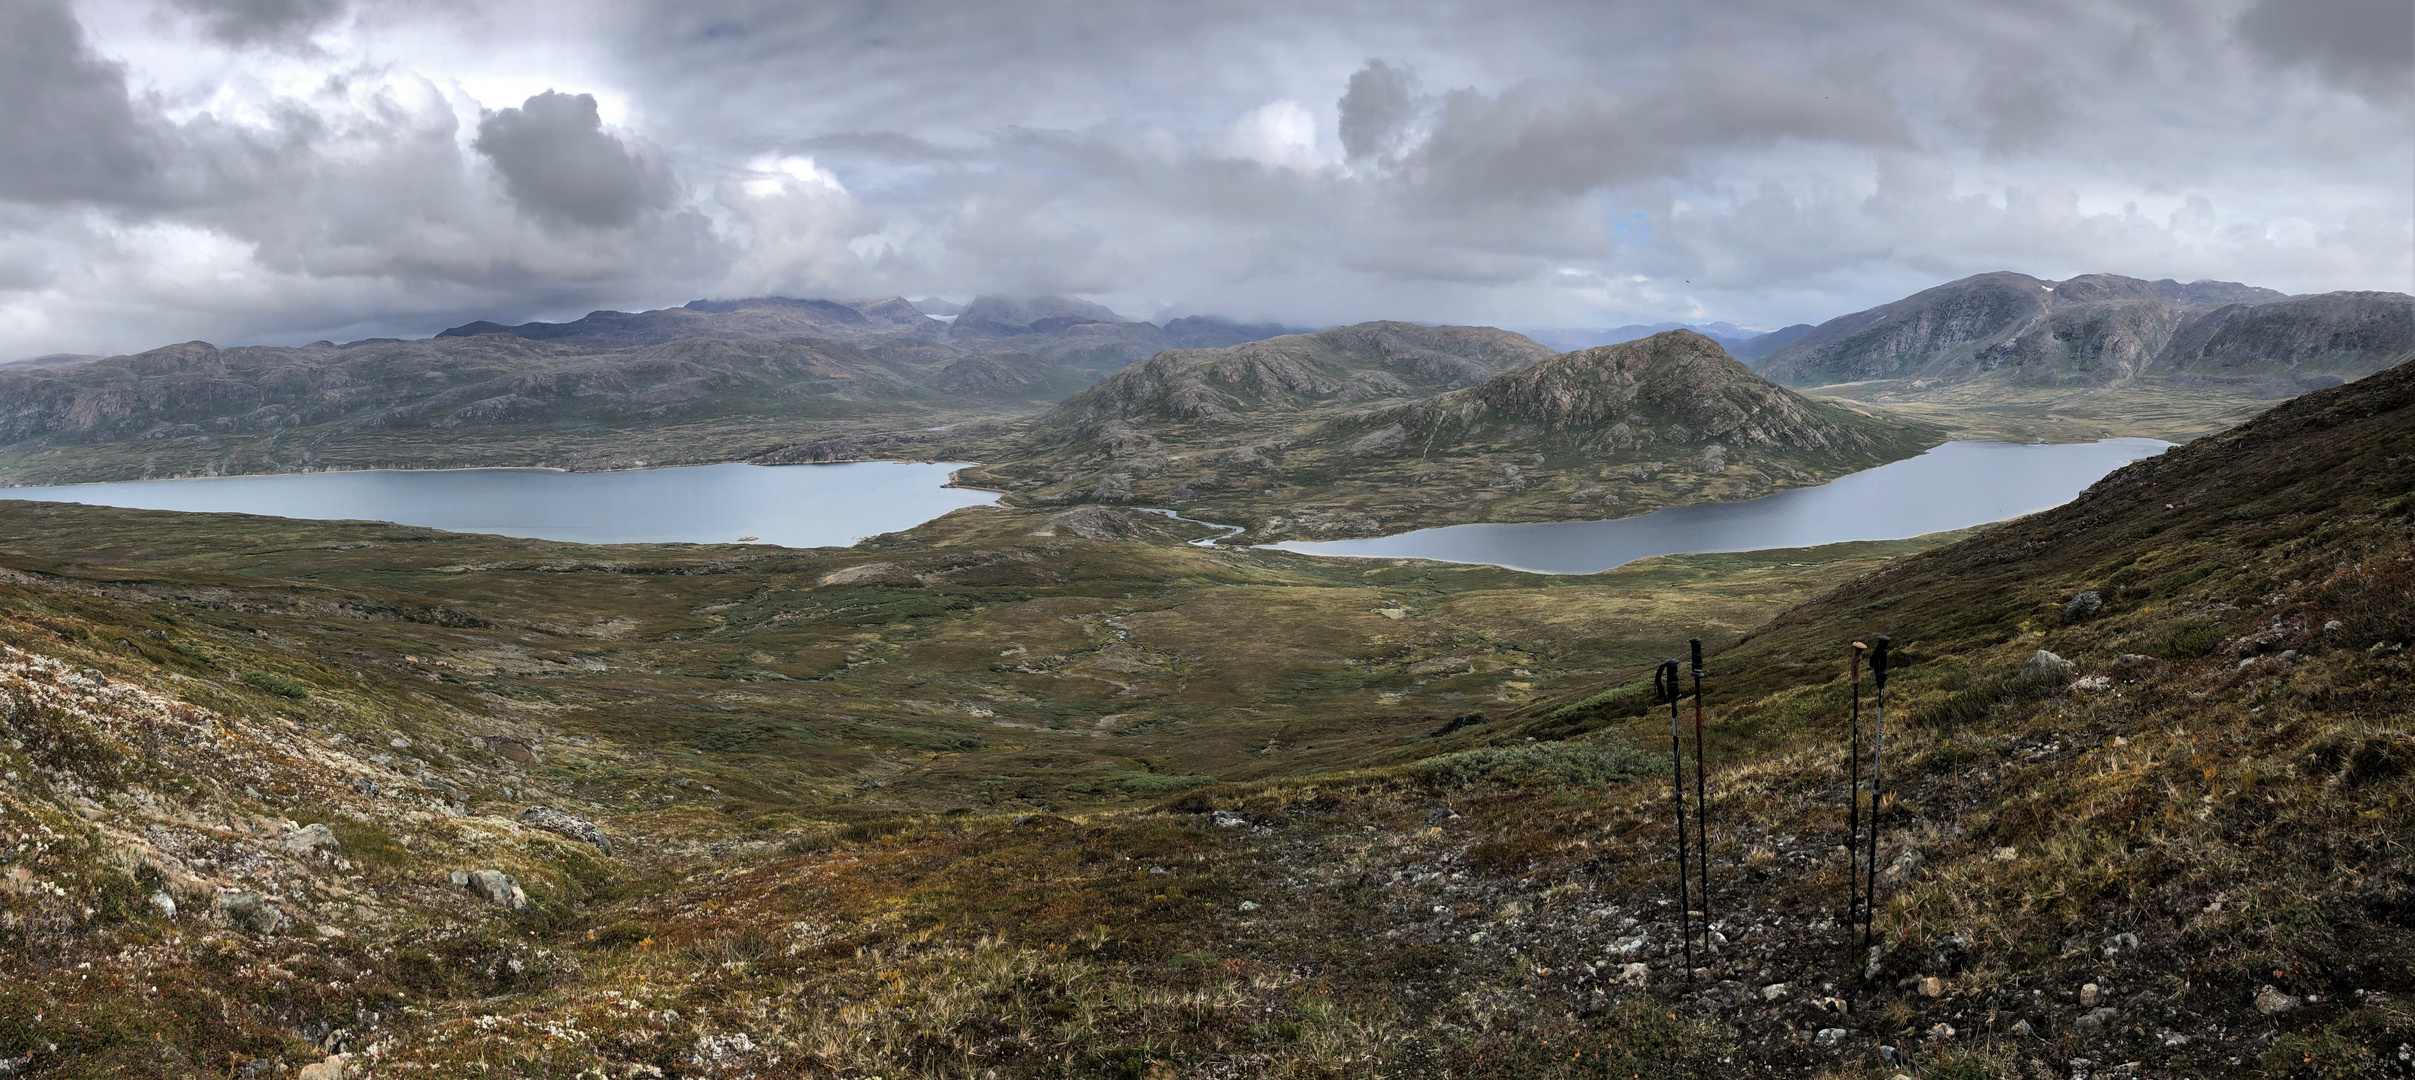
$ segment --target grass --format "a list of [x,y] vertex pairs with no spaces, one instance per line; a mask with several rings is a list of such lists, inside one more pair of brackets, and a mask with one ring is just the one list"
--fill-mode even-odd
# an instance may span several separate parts
[[[367,526],[220,520],[215,537],[139,512],[40,507],[0,537],[4,758],[0,1047],[50,1075],[198,1075],[261,1058],[284,1070],[342,1044],[365,1075],[792,1074],[814,1076],[1894,1076],[1884,1045],[1933,1077],[2066,1076],[2075,1056],[2149,1075],[2383,1076],[2415,1034],[2415,927],[2403,837],[2415,831],[2415,605],[2408,374],[2305,399],[2233,434],[2142,464],[2066,507],[1936,544],[1660,560],[1583,580],[1187,548],[1182,530],[1113,543],[1030,536],[1038,516],[983,511],[846,552],[574,548]],[[1637,686],[1646,663],[1708,624],[1712,921],[1726,939],[1700,979],[1675,973],[1667,787],[1644,754],[1661,719]],[[1844,877],[1843,642],[1877,631],[1895,637],[1883,846],[1877,954],[1847,956],[1835,922]],[[274,895],[297,925],[270,938],[206,914],[220,884]],[[535,801],[593,816],[614,834],[615,856],[511,823]],[[505,913],[445,884],[446,871],[490,866],[521,880],[534,909]],[[2103,683],[2038,685],[2016,674],[2043,648]],[[342,853],[284,851],[285,824],[324,818]],[[308,680],[307,705],[244,686],[243,670]],[[526,736],[537,762],[506,760],[466,735]],[[2108,601],[2096,618],[2064,624],[2064,601],[2087,588]],[[2269,1017],[2249,1004],[2267,984],[2298,1004]],[[145,898],[164,885],[184,908],[171,924]],[[2077,993],[2091,983],[2113,1015],[2091,1020]]]

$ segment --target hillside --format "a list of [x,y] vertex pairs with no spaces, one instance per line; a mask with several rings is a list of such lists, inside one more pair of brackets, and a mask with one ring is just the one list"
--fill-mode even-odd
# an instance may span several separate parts
[[[1584,579],[1188,547],[1189,526],[1109,510],[973,511],[851,551],[577,547],[385,527],[35,505],[0,527],[0,915],[0,1061],[35,1076],[278,1075],[336,1053],[350,1076],[766,1075],[1724,1077],[2395,1076],[2415,1034],[2414,716],[2415,367],[2292,400],[2250,423],[2115,473],[2074,503],[1948,543],[1662,560]],[[1711,918],[1719,946],[1683,972],[1671,919],[1666,724],[1640,673],[1693,634],[1709,638]],[[1893,634],[1876,951],[1849,954],[1841,928],[1846,641]]]
[[802,432],[945,424],[1009,415],[1065,385],[1060,374],[1042,365],[1026,379],[982,378],[932,362],[910,363],[834,341],[685,339],[614,351],[490,334],[425,340],[219,349],[200,341],[60,368],[0,370],[0,481],[16,484],[337,468],[535,465],[600,468],[744,458],[785,445]]
[[1620,516],[1684,502],[1748,497],[1909,456],[1940,440],[1936,430],[1804,398],[1755,376],[1705,337],[1684,330],[1562,356],[1502,330],[1375,323],[1220,350],[1168,353],[1109,378],[1033,421],[1016,444],[967,481],[1004,488],[1033,506],[1088,501],[1160,507],[1249,527],[1247,539],[1339,537],[1474,520],[1560,520]]
[[1907,379],[1915,388],[1987,379],[2019,386],[2107,386],[2145,379],[2241,380],[2284,387],[2275,397],[2380,370],[2415,347],[2415,297],[2394,293],[2336,293],[2297,298],[2237,283],[2150,281],[2107,274],[2083,275],[2058,284],[2015,273],[1988,273],[1951,282],[1886,305],[1827,321],[1768,355],[1757,368],[1778,382],[1796,386]]

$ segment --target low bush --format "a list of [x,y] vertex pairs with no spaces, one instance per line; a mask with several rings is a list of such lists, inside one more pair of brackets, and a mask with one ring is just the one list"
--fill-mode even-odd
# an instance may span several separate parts
[[1624,743],[1605,740],[1590,744],[1542,742],[1499,748],[1481,748],[1424,759],[1412,767],[1413,774],[1431,784],[1447,787],[1462,787],[1482,783],[1519,787],[1574,785],[1597,786],[1627,782],[1658,773],[1657,760]]

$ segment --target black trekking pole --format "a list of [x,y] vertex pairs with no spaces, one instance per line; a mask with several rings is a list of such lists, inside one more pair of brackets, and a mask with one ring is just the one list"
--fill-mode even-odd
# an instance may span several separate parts
[[1690,888],[1682,774],[1682,759],[1678,707],[1681,696],[1677,660],[1667,659],[1655,671],[1655,688],[1658,695],[1667,702],[1671,710],[1673,788],[1680,869],[1678,899],[1685,978],[1691,979],[1691,932],[1688,912]]
[[1698,832],[1696,852],[1700,886],[1699,893],[1705,931],[1706,953],[1710,947],[1711,918],[1708,905],[1709,887],[1708,873],[1709,851],[1707,839],[1707,801],[1705,795],[1704,771],[1705,767],[1702,681],[1704,676],[1701,638],[1690,639],[1695,710],[1695,729],[1697,774],[1696,823]]
[[1874,920],[1877,871],[1878,834],[1881,812],[1883,756],[1883,728],[1890,641],[1889,637],[1882,635],[1875,638],[1872,654],[1872,670],[1877,692],[1877,709],[1873,727],[1873,765],[1871,787],[1871,813],[1866,866],[1869,884],[1862,912],[1865,947],[1873,943],[1872,927]]
[[1848,801],[1849,810],[1848,855],[1848,903],[1843,923],[1847,931],[1849,955],[1857,948],[1861,883],[1859,847],[1861,843],[1859,821],[1860,784],[1858,776],[1860,683],[1862,653],[1868,646],[1856,640],[1850,646],[1850,664],[1852,701]]

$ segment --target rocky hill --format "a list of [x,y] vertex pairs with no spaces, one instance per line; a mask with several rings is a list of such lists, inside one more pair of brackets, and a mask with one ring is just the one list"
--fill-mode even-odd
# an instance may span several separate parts
[[200,341],[60,368],[0,371],[0,480],[27,483],[334,468],[555,464],[582,467],[742,458],[782,445],[804,431],[957,422],[1033,408],[1025,392],[1056,397],[1066,381],[1045,363],[1022,382],[953,368],[982,358],[890,356],[836,341],[690,338],[612,351],[499,334],[414,341],[374,340],[343,345],[217,348]]
[[1167,507],[1249,527],[1248,538],[1349,536],[1463,521],[1616,517],[1674,503],[1740,497],[1829,478],[1920,452],[1940,439],[1938,430],[1804,398],[1756,376],[1702,335],[1676,330],[1639,341],[1561,355],[1503,330],[1374,323],[1218,350],[1167,353],[1103,381],[1034,421],[1016,447],[968,477],[1036,505],[1088,501]]
[[2151,281],[2106,274],[2085,275],[2058,283],[2007,272],[1967,277],[1880,307],[1830,320],[1771,353],[1758,369],[1787,385],[1807,386],[1876,380],[1909,380],[1923,386],[1991,378],[2027,386],[2102,386],[2149,377],[2307,379],[2295,389],[2368,374],[2415,350],[2415,297],[2393,293],[2336,293],[2296,298],[2238,283]]

